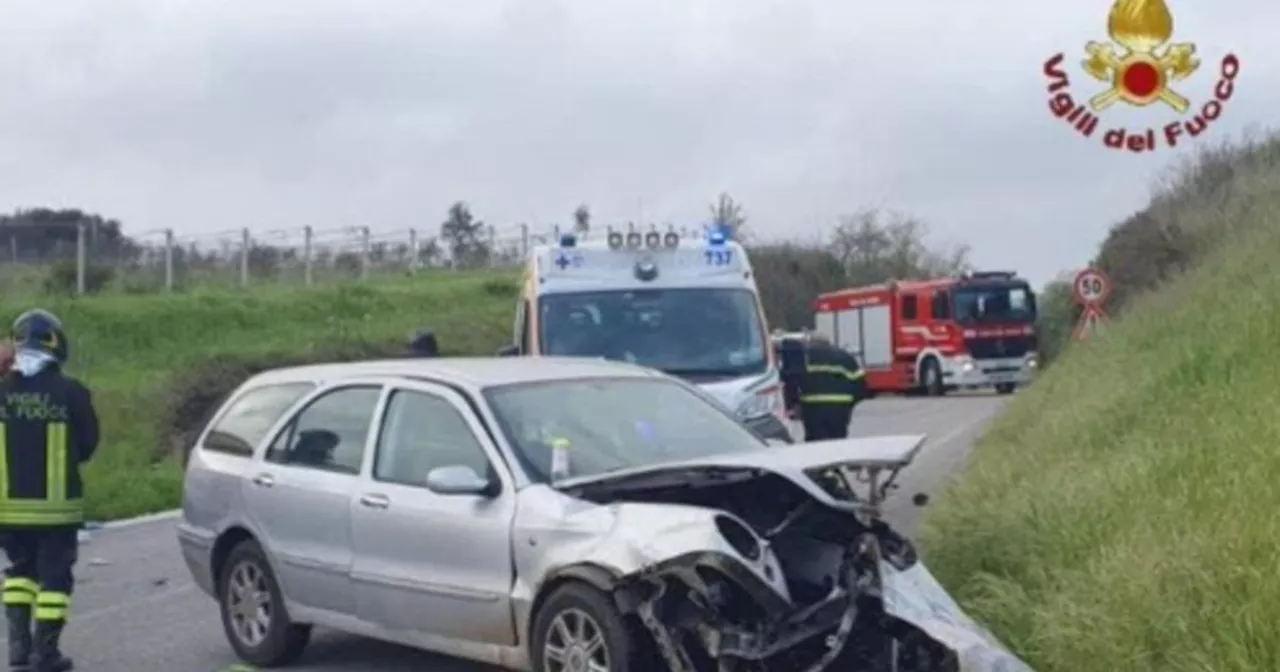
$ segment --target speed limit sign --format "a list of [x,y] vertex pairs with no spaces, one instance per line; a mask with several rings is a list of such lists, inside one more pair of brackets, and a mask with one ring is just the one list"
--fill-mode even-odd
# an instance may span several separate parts
[[1073,284],[1074,296],[1079,303],[1087,307],[1100,307],[1108,297],[1111,291],[1110,279],[1100,270],[1092,268],[1081,270],[1076,276]]

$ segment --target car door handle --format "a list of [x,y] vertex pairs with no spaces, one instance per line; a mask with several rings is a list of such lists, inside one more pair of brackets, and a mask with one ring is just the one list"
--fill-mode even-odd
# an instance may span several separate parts
[[261,487],[270,488],[275,484],[275,479],[273,475],[269,473],[260,473],[252,479],[253,483]]
[[379,509],[388,509],[390,501],[386,495],[376,494],[366,494],[361,496],[359,500],[362,505],[368,508]]

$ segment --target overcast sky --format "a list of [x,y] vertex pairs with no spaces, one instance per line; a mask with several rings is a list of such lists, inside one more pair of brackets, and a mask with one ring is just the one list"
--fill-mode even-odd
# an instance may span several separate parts
[[[726,190],[743,202],[758,236],[815,238],[840,215],[869,205],[904,210],[929,220],[937,241],[969,242],[981,266],[1018,269],[1038,282],[1087,260],[1110,225],[1144,204],[1152,181],[1177,152],[1135,156],[1109,150],[1049,115],[1042,62],[1061,50],[1078,99],[1103,89],[1078,69],[1086,40],[1105,40],[1108,2],[747,0],[5,0],[0,9],[0,207],[77,206],[120,219],[131,233],[169,227],[193,237],[246,225],[256,229],[361,224],[380,231],[417,226],[434,230],[451,202],[466,199],[480,217],[510,232],[519,221],[564,222],[578,202],[590,203],[599,225],[633,219],[698,223],[716,194]],[[1237,94],[1203,140],[1216,141],[1271,122],[1280,106],[1280,57],[1272,47],[1280,6],[1263,0],[1171,1],[1177,39],[1197,43],[1202,72],[1175,87],[1199,105],[1209,98],[1222,56],[1234,50],[1243,62]],[[1114,109],[1102,126],[1158,127],[1178,117],[1171,109]]]

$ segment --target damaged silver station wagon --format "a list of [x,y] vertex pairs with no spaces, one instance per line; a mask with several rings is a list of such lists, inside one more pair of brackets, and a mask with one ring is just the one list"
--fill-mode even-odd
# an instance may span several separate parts
[[655,371],[597,360],[423,359],[284,368],[255,376],[234,392],[198,438],[189,458],[179,539],[195,582],[217,599],[229,642],[241,659],[260,666],[281,666],[299,657],[315,624],[515,669],[554,672],[829,670],[996,672],[1030,670],[963,614],[917,559],[911,544],[880,519],[878,505],[898,470],[910,463],[925,437],[893,436],[782,446],[768,446],[696,388]]

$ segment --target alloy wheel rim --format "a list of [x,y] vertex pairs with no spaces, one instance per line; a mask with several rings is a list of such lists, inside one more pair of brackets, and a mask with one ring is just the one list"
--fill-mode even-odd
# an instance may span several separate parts
[[244,561],[237,565],[231,573],[227,589],[227,606],[233,631],[238,639],[247,646],[254,647],[262,643],[267,637],[275,610],[265,571],[256,562]]
[[549,672],[607,672],[611,669],[608,649],[604,639],[603,630],[591,616],[578,609],[568,609],[557,614],[550,627],[543,648],[543,668]]

